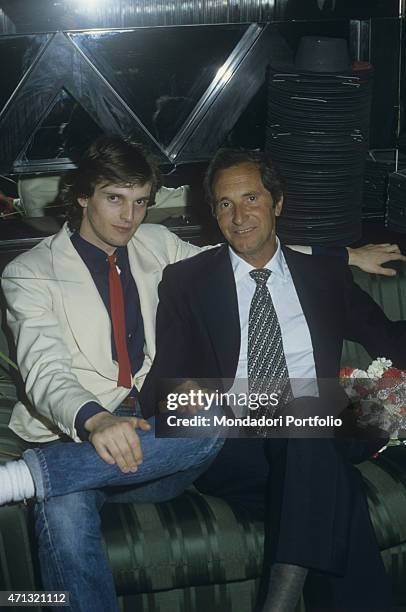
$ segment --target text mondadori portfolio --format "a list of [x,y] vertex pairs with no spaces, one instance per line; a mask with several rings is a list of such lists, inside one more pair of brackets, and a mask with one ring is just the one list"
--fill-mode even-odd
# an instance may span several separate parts
[[315,427],[319,428],[328,427],[338,427],[342,426],[342,420],[334,417],[330,415],[325,417],[314,416],[301,418],[290,415],[282,415],[272,418],[263,416],[256,418],[250,415],[243,417],[234,417],[214,415],[210,416],[196,415],[189,418],[173,415],[169,415],[166,420],[168,426],[175,427],[188,427],[192,428],[199,427],[281,427]]

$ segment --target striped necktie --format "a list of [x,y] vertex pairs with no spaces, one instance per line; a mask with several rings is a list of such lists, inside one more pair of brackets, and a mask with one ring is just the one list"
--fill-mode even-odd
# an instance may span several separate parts
[[256,288],[251,303],[249,314],[248,341],[248,349],[247,353],[249,393],[278,393],[279,406],[271,406],[257,409],[255,417],[265,414],[268,418],[272,416],[276,409],[293,398],[283,346],[281,330],[276,311],[267,284],[271,271],[266,269],[251,270],[250,275],[256,282]]

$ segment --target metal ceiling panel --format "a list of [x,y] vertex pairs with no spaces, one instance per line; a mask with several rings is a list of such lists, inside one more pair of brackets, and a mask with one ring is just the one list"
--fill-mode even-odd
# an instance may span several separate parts
[[[30,37],[0,37],[0,44],[5,43],[6,51],[14,44],[26,58],[21,77],[15,79],[15,90],[0,109],[0,172],[8,173],[59,172],[73,167],[75,158],[100,131],[133,137],[147,146],[164,165],[209,159],[264,82],[266,65],[285,48],[283,38],[268,24],[224,24],[215,26],[191,26],[95,32],[61,32],[32,37],[31,43],[36,45],[35,52],[17,44],[23,38],[25,44]],[[196,54],[187,53],[195,41]],[[202,43],[200,56],[196,44],[201,37]],[[211,41],[211,47],[204,46],[207,40]]]
[[204,94],[199,104],[184,127],[170,144],[167,152],[173,161],[180,163],[192,161],[209,159],[223,142],[226,136],[248,104],[258,91],[265,79],[267,66],[271,59],[290,56],[290,50],[277,30],[270,25],[252,24],[243,37],[228,60],[219,70],[209,89]]
[[36,129],[54,107],[55,101],[61,90],[66,90],[82,106],[86,109],[93,119],[103,130],[125,136],[131,136],[148,145],[151,151],[162,161],[168,161],[163,150],[152,136],[144,127],[136,115],[111,86],[105,77],[96,68],[66,33],[59,32],[54,34],[35,60],[0,113],[0,171],[7,172],[11,170],[15,173],[65,170],[73,165],[71,160],[66,158],[37,160],[33,163],[27,160],[25,154]]

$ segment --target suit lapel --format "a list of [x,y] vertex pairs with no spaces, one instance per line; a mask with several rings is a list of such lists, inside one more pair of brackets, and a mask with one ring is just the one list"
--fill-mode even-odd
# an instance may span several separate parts
[[327,378],[336,375],[337,365],[339,361],[340,344],[339,327],[340,314],[337,310],[339,304],[332,291],[330,279],[325,277],[326,273],[322,265],[322,261],[317,261],[317,257],[299,254],[284,246],[283,252],[291,274],[296,290],[309,330],[312,342],[317,378]]
[[237,367],[240,348],[240,327],[236,287],[227,245],[222,245],[213,255],[209,262],[209,269],[202,270],[197,280],[195,294],[199,312],[203,317],[205,326],[215,352],[219,373],[222,378],[234,378]]
[[109,317],[100,295],[86,266],[72,244],[67,230],[65,226],[54,238],[51,243],[52,260],[55,277],[61,288],[67,323],[81,351],[89,361],[94,369],[105,377],[116,380],[118,375],[118,366],[112,361],[111,348],[111,326]]

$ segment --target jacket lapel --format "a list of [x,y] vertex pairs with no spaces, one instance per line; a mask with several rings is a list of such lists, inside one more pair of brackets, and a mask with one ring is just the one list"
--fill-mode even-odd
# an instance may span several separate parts
[[143,244],[138,243],[137,234],[128,245],[128,253],[131,272],[136,284],[140,301],[141,312],[143,316],[145,343],[144,351],[153,361],[155,354],[155,314],[157,310],[158,302],[158,293],[157,288],[162,276],[163,268],[159,261],[154,255],[152,251],[148,251]]
[[110,319],[88,269],[71,243],[68,231],[65,226],[54,238],[51,243],[52,262],[56,280],[60,285],[67,323],[81,351],[89,361],[94,369],[105,377],[116,380],[118,375],[118,368],[111,355],[111,328]]
[[342,337],[340,341],[340,322],[339,301],[334,294],[329,273],[323,265],[323,258],[296,253],[287,247],[283,247],[283,252],[291,274],[304,315],[309,328],[313,349],[317,378],[327,378],[336,376],[340,358]]
[[225,378],[234,378],[237,369],[240,347],[240,327],[236,287],[227,245],[223,245],[215,251],[209,261],[209,267],[201,271],[195,285],[196,302],[199,308],[198,313],[203,316],[205,326],[215,353],[220,377]]

